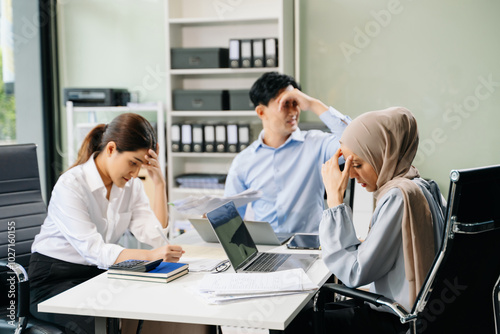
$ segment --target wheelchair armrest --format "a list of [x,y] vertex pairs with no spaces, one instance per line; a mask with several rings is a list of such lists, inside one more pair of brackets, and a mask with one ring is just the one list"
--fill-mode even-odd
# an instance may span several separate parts
[[367,302],[377,306],[385,305],[396,315],[399,317],[402,323],[405,323],[412,319],[414,316],[409,313],[404,307],[395,301],[385,297],[382,295],[366,291],[353,288],[350,288],[340,284],[330,283],[331,284],[326,284],[321,287],[342,295]]

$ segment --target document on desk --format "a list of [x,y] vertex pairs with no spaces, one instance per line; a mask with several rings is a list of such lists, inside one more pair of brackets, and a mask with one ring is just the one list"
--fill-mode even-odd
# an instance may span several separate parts
[[230,301],[253,298],[257,298],[290,294],[303,293],[309,293],[318,289],[318,286],[313,283],[306,274],[303,269],[292,269],[268,273],[243,273],[209,274],[204,276],[198,287],[199,293],[210,303],[216,304]]
[[209,272],[226,269],[229,264],[227,260],[214,259],[206,258],[192,258],[183,256],[181,262],[189,264],[189,272]]
[[248,189],[238,194],[233,196],[224,197],[212,195],[206,195],[201,197],[191,196],[169,203],[179,212],[184,214],[201,215],[211,211],[216,208],[231,201],[234,202],[236,207],[240,207],[256,200],[262,197],[262,191],[257,190]]

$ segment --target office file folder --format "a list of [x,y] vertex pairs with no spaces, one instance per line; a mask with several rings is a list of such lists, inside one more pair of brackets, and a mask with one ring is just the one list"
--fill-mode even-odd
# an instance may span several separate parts
[[210,124],[203,126],[204,144],[204,151],[207,152],[214,152],[215,150],[215,126]]
[[218,124],[220,125],[216,125],[215,129],[216,147],[216,152],[226,152],[226,146],[227,142],[226,137],[226,125],[222,124]]
[[201,124],[193,124],[192,127],[192,151],[195,152],[202,152],[203,150],[203,129]]
[[181,133],[182,151],[185,152],[191,152],[192,150],[192,129],[191,124],[182,124],[181,129]]
[[238,126],[235,124],[229,124],[226,126],[227,134],[227,151],[233,153],[237,152],[238,146]]
[[268,67],[274,67],[278,66],[278,42],[276,38],[269,38],[265,39],[265,66]]
[[240,41],[241,45],[241,67],[246,68],[252,67],[252,40],[247,39],[249,40],[242,40]]
[[181,151],[181,128],[180,130],[181,125],[179,124],[173,124],[171,127],[171,146],[172,152],[177,152]]
[[239,152],[245,149],[250,143],[250,128],[248,124],[240,124],[238,127],[238,146],[237,151]]
[[231,39],[229,42],[229,67],[234,68],[238,68],[241,66],[240,57],[241,49],[240,44],[240,40],[236,39]]
[[252,42],[252,47],[253,55],[252,59],[253,67],[263,67],[264,65],[264,40],[262,39],[253,39]]

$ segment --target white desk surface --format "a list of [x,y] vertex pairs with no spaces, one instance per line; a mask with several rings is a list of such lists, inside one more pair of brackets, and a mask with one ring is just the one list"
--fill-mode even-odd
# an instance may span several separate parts
[[[268,298],[260,298],[217,305],[211,305],[191,290],[206,273],[191,273],[167,284],[126,280],[110,279],[104,273],[39,304],[37,309],[41,312],[96,316],[96,332],[100,332],[99,326],[104,324],[101,318],[124,318],[201,324],[273,329],[284,330],[314,294],[300,294]],[[173,243],[183,245],[186,251],[185,256],[194,257],[227,258],[219,244],[204,243],[194,230],[173,239]],[[307,272],[312,281],[320,286],[327,280],[330,274],[322,260],[317,260]],[[311,252],[305,251],[287,250],[284,245],[273,250],[279,252]],[[275,246],[258,246],[259,250],[263,251],[275,248]]]

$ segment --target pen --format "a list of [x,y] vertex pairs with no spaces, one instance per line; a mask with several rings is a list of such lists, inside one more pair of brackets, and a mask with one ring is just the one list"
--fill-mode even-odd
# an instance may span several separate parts
[[168,239],[165,235],[160,227],[161,226],[156,225],[156,227],[158,231],[168,246],[170,243]]

